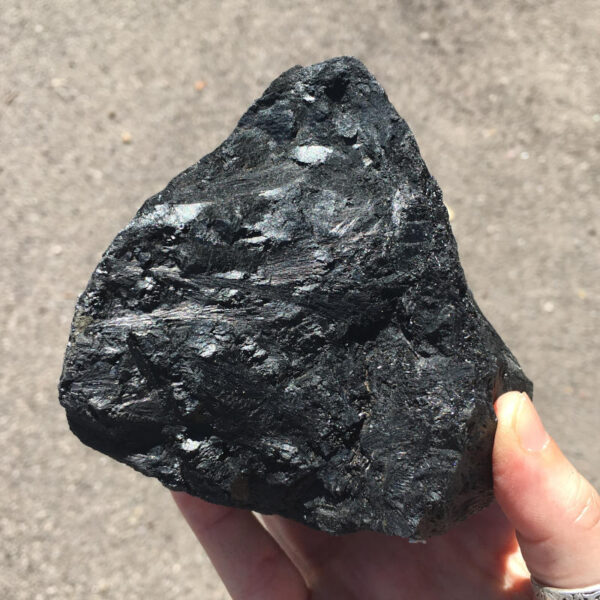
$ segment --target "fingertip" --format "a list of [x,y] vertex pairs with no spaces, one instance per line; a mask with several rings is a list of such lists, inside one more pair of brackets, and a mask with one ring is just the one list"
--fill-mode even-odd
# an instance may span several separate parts
[[522,525],[521,516],[526,512],[528,521],[536,519],[538,500],[538,495],[536,491],[543,473],[536,457],[525,451],[518,436],[518,421],[524,408],[528,408],[529,400],[527,396],[521,392],[511,391],[500,396],[495,405],[498,422],[493,451],[494,492],[497,500],[507,516],[517,528]]
[[185,492],[181,491],[176,491],[170,490],[171,495],[176,504],[181,511],[185,514],[193,507],[196,502],[204,502],[199,498],[197,498]]
[[185,492],[170,490],[169,491],[175,502],[179,504],[179,503],[183,498],[183,496],[186,496]]
[[174,500],[178,506],[188,503],[193,502],[196,498],[185,492],[179,491],[169,490]]
[[494,405],[494,407],[498,420],[500,424],[512,425],[515,416],[524,399],[524,393],[516,391],[510,391],[499,396]]
[[531,573],[538,580],[561,587],[576,587],[587,584],[593,580],[594,567],[597,563],[600,546],[600,531],[596,525],[600,520],[600,503],[594,490],[572,466],[546,431],[534,406],[526,394],[518,392],[510,392],[499,397],[495,405],[498,422],[493,454],[494,488],[496,498],[503,511],[517,531],[522,552]]

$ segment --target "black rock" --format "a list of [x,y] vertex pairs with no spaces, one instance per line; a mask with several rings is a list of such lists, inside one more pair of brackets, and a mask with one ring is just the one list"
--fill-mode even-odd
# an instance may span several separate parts
[[244,115],[233,133],[219,148],[176,177],[162,192],[150,198],[107,250],[77,304],[59,392],[72,430],[82,441],[174,489],[183,490],[213,502],[283,515],[325,531],[339,533],[367,529],[419,539],[436,534],[488,504],[492,497],[491,452],[495,428],[493,401],[502,391],[533,389],[517,362],[477,306],[467,286],[440,191],[421,158],[413,134],[388,101],[382,88],[358,59],[342,57],[304,68],[296,66],[278,77]]

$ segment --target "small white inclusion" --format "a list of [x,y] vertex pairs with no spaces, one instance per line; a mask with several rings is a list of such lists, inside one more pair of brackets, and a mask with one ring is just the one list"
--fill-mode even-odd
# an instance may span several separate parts
[[324,162],[333,151],[331,148],[319,145],[307,145],[305,146],[299,146],[294,149],[293,156],[299,162],[307,164],[316,164]]
[[216,352],[218,348],[216,344],[212,343],[208,343],[203,346],[199,356],[201,356],[205,358],[209,358],[213,356]]
[[189,452],[194,451],[198,449],[201,443],[200,441],[194,440],[189,438],[184,440],[181,444],[181,448],[185,451]]
[[203,207],[211,203],[207,202],[201,202],[199,203],[181,204],[173,206],[174,215],[176,219],[182,222],[186,222],[191,220],[198,216]]

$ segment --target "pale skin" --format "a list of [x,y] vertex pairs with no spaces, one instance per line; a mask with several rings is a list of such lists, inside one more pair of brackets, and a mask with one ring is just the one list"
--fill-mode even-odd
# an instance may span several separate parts
[[582,587],[600,583],[600,500],[597,492],[572,466],[546,432],[532,403],[526,395],[512,391],[500,397],[495,405],[498,422],[493,458],[495,501],[490,507],[451,529],[447,534],[430,539],[426,544],[411,544],[404,539],[371,532],[334,536],[316,531],[284,518],[271,516],[259,520],[251,512],[214,505],[182,493],[173,493],[177,504],[220,575],[233,600],[440,600],[485,600],[531,599],[530,574],[544,584],[565,588]]

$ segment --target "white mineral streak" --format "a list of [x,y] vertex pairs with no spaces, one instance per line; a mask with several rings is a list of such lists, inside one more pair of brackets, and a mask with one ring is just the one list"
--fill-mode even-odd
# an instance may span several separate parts
[[400,224],[400,218],[402,210],[402,194],[400,190],[397,190],[392,200],[392,221],[394,225],[399,226]]
[[262,244],[266,242],[269,238],[263,235],[258,235],[260,236],[256,236],[239,240],[237,242],[243,245],[253,246]]
[[213,274],[213,277],[224,278],[222,279],[239,280],[244,279],[246,275],[246,272],[238,270],[231,270],[231,271],[216,273]]
[[356,217],[350,220],[345,220],[339,223],[333,228],[330,231],[330,233],[339,237],[344,235],[353,228],[355,224],[359,221],[359,217]]
[[198,202],[200,203],[181,204],[172,206],[164,204],[156,205],[151,213],[142,216],[138,219],[131,222],[129,226],[151,226],[155,224],[163,226],[167,225],[175,227],[182,226],[188,222],[196,218],[205,207],[211,204],[210,202]]
[[333,151],[332,149],[324,146],[316,145],[307,145],[305,146],[299,146],[294,149],[293,154],[293,158],[302,163],[307,164],[318,164],[324,162]]
[[218,307],[206,306],[200,311],[197,306],[191,303],[183,302],[175,306],[168,308],[158,308],[146,314],[139,314],[134,311],[125,312],[110,319],[106,319],[102,323],[103,328],[124,328],[136,330],[143,330],[153,325],[156,319],[163,319],[168,322],[187,321],[213,319],[222,313]]
[[265,190],[259,193],[259,196],[266,198],[274,198],[279,197],[283,195],[285,191],[284,188],[278,187],[279,188],[268,189],[270,190]]

